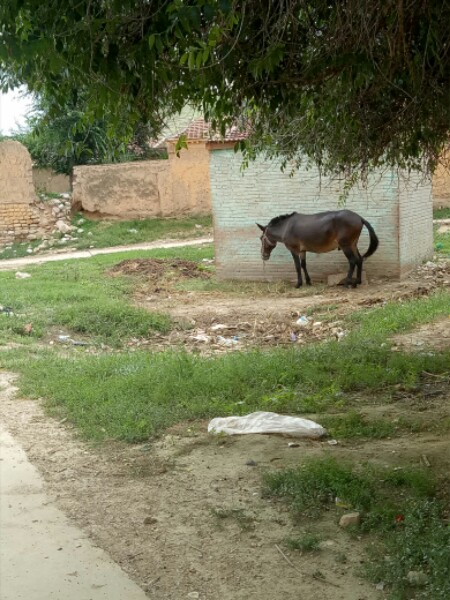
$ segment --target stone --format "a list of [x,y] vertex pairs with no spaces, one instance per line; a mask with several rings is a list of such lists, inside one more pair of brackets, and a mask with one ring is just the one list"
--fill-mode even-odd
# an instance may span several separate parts
[[422,587],[426,585],[428,581],[428,577],[425,572],[419,571],[409,571],[406,578],[408,582],[411,586],[418,587]]
[[66,234],[72,231],[72,226],[68,224],[62,220],[58,220],[55,224],[55,229],[64,234]]
[[146,525],[154,525],[158,523],[158,521],[156,518],[149,516],[147,517],[145,517],[143,523]]
[[356,525],[356,526],[360,524],[360,513],[358,512],[352,512],[342,515],[342,516],[339,522],[339,525],[344,528],[348,527],[349,526]]

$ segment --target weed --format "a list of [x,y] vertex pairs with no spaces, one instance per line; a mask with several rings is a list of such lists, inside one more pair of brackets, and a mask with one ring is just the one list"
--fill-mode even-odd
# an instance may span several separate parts
[[216,518],[217,522],[219,523],[224,520],[228,520],[229,519],[235,521],[239,526],[242,531],[251,531],[254,527],[254,522],[253,518],[246,514],[244,510],[240,508],[232,508],[228,509],[222,508],[213,508],[211,511],[212,515]]
[[[436,502],[426,499],[421,499],[410,502],[407,508],[403,511],[401,524],[395,531],[384,537],[381,555],[379,551],[375,554],[367,569],[368,576],[374,581],[383,581],[389,588],[390,600],[407,600],[413,596],[416,600],[447,600],[450,596],[450,527],[443,522],[441,507]],[[426,581],[423,587],[411,589],[408,579],[409,571],[418,571],[425,574]]]
[[310,533],[306,533],[299,537],[289,537],[284,540],[285,545],[290,549],[295,550],[299,550],[303,552],[316,552],[320,550],[320,544],[321,538],[317,535]]

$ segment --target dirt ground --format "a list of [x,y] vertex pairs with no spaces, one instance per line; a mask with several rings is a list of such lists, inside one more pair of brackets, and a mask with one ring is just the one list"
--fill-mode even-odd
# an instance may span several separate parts
[[[147,592],[149,598],[157,600],[272,600],[280,598],[314,598],[318,600],[381,600],[387,594],[358,575],[367,558],[365,551],[368,540],[346,534],[336,525],[340,515],[332,510],[319,525],[322,536],[321,551],[311,554],[286,550],[283,539],[309,531],[311,522],[293,523],[287,508],[262,496],[261,477],[265,471],[297,465],[308,457],[329,455],[358,462],[369,460],[386,466],[427,464],[444,473],[450,469],[449,440],[437,433],[406,433],[390,439],[348,442],[301,441],[294,447],[288,445],[291,439],[279,436],[256,436],[217,437],[207,434],[207,422],[179,425],[151,444],[129,446],[114,443],[96,448],[80,440],[69,425],[44,416],[41,403],[17,397],[13,375],[4,372],[0,377],[0,417],[9,431],[22,443],[31,461],[38,467],[55,502]],[[288,288],[283,293],[230,294],[219,291],[203,292],[177,290],[178,282],[196,279],[208,281],[210,274],[185,261],[161,265],[161,261],[123,261],[114,271],[146,278],[137,289],[135,303],[153,310],[169,311],[180,326],[167,336],[156,336],[133,343],[157,349],[180,345],[197,352],[222,352],[241,348],[304,343],[319,339],[345,336],[343,317],[352,311],[427,294],[437,288],[450,285],[450,263],[441,262],[422,267],[403,283],[372,282],[355,290],[319,287],[300,291]],[[395,405],[371,407],[383,416],[426,412],[437,419],[448,417],[448,398],[444,392],[448,382],[442,381],[436,397],[432,377],[429,394],[424,393],[421,401],[412,401],[410,392],[399,389]],[[445,319],[393,340],[393,347],[414,351],[450,346],[450,318]],[[309,318],[304,326],[295,323],[303,314]]]
[[[355,289],[347,289],[337,286],[330,287],[319,285],[296,290],[292,283],[282,284],[258,284],[248,287],[236,283],[236,289],[223,291],[218,288],[211,291],[189,289],[189,281],[200,280],[206,283],[214,277],[207,264],[202,270],[195,262],[172,260],[139,259],[121,261],[109,272],[113,276],[118,274],[131,276],[136,284],[135,303],[150,310],[169,313],[177,325],[167,334],[155,334],[145,339],[133,340],[130,345],[161,349],[174,346],[205,354],[240,350],[253,347],[259,348],[307,343],[330,338],[340,339],[346,335],[344,317],[350,313],[382,305],[389,301],[403,301],[407,299],[427,295],[439,288],[450,287],[450,261],[441,260],[421,266],[406,279],[400,282],[372,281]],[[444,322],[434,334],[440,337],[448,324]],[[300,323],[296,322],[302,317],[307,317]]]

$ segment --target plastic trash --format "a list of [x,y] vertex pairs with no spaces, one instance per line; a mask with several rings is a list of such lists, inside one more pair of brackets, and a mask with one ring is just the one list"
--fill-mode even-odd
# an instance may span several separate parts
[[217,340],[218,344],[226,346],[231,346],[235,345],[239,343],[236,335],[232,338],[228,338],[218,335]]
[[62,342],[69,341],[70,341],[70,336],[68,335],[58,335],[58,340]]
[[303,315],[297,319],[296,324],[302,326],[304,326],[308,324],[309,323],[309,319],[304,315]]
[[290,335],[290,339],[292,342],[296,342],[298,340],[298,336],[293,332],[291,332]]
[[30,278],[31,276],[31,274],[25,272],[21,272],[19,271],[15,273],[15,277],[18,279],[23,279]]
[[243,416],[220,417],[212,419],[208,426],[208,432],[213,433],[225,433],[230,435],[245,434],[255,434],[259,433],[264,434],[280,434],[317,439],[327,434],[326,430],[318,424],[310,420],[298,417],[283,415],[271,412],[259,411]]
[[211,337],[205,334],[198,334],[196,335],[190,336],[189,340],[190,339],[194,341],[205,343],[209,343],[211,341]]

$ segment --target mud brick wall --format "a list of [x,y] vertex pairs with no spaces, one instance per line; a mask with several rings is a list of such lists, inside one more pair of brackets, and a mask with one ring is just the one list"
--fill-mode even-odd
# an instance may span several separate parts
[[436,170],[433,177],[433,202],[434,208],[450,208],[450,151],[447,151],[442,157],[441,161]]
[[18,142],[9,140],[0,143],[0,245],[5,245],[20,241],[28,241],[40,238],[51,232],[58,217],[51,212],[52,207],[43,203],[38,203],[33,182],[32,165],[31,158],[26,148]]
[[[279,244],[272,254],[270,261],[263,263],[260,256],[260,233],[254,222],[265,225],[275,216],[295,211],[309,213],[342,208],[339,201],[342,189],[340,184],[320,177],[316,170],[301,169],[291,177],[289,172],[281,172],[278,162],[260,159],[241,172],[241,155],[230,148],[210,150],[210,171],[217,268],[219,277],[227,279],[271,280],[295,280],[295,271],[291,255],[284,246]],[[431,184],[412,174],[408,180],[399,183],[396,173],[388,171],[371,177],[366,189],[356,188],[345,202],[345,207],[358,213],[372,224],[380,240],[380,245],[376,253],[363,265],[368,279],[381,277],[400,278],[416,265],[432,255],[432,207]],[[348,264],[342,252],[334,251],[322,255],[307,254],[308,269],[313,281],[325,280],[328,275],[346,271]],[[359,246],[361,254],[367,250],[369,243],[367,231],[364,227]]]
[[204,143],[198,144],[193,143],[177,157],[172,143],[169,148],[169,160],[140,161],[110,165],[82,166],[74,167],[73,188],[73,204],[87,212],[121,219],[163,217],[170,217],[186,215],[210,214],[211,208],[209,177],[209,154]]

